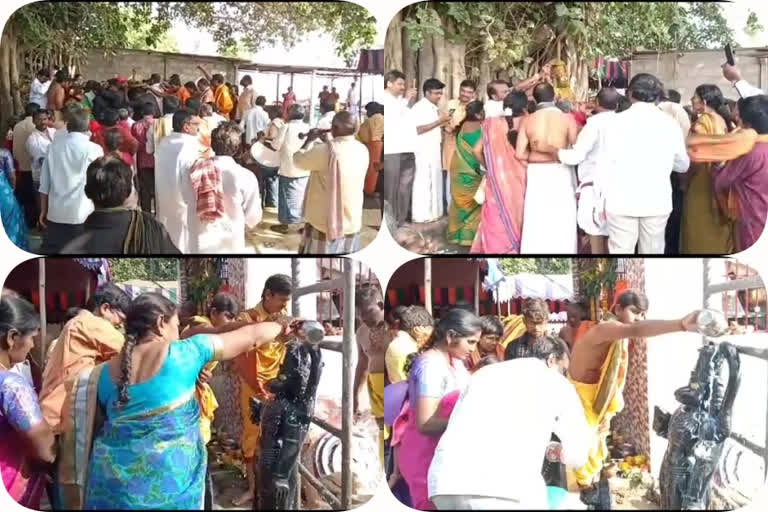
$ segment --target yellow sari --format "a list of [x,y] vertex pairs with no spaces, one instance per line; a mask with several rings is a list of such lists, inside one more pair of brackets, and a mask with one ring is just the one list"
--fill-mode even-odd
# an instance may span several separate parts
[[588,424],[597,430],[586,464],[580,468],[570,469],[570,475],[579,485],[588,486],[592,484],[599,475],[602,469],[604,460],[608,454],[607,439],[611,419],[624,408],[623,393],[627,374],[629,354],[627,340],[619,340],[614,342],[608,353],[602,366],[600,380],[596,383],[584,383],[576,381],[568,374],[568,379],[574,386],[581,400]]
[[[714,193],[712,174],[712,163],[704,162],[697,162],[692,164],[689,173],[690,179],[688,187],[685,193],[682,219],[681,224],[681,253],[686,254],[729,254],[734,252],[733,223],[720,211]],[[725,131],[712,114],[706,113],[700,116],[691,130],[697,134],[708,135],[725,135]]]

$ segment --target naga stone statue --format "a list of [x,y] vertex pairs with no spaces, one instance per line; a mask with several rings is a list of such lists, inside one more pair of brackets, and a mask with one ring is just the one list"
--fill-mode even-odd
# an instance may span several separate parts
[[286,344],[286,355],[278,376],[269,383],[269,390],[275,396],[264,404],[251,397],[251,410],[252,422],[261,424],[260,455],[256,462],[257,487],[254,499],[254,510],[284,510],[293,509],[293,499],[297,490],[295,471],[314,410],[316,393],[323,364],[319,345],[313,340],[296,340]]
[[[662,508],[676,510],[705,510],[709,507],[712,477],[720,462],[724,444],[731,431],[731,413],[740,383],[740,359],[736,347],[724,342],[716,345],[710,342],[699,350],[699,356],[688,385],[677,390],[674,395],[681,405],[672,415],[655,406],[654,419],[654,431],[669,441],[661,467],[659,479]],[[724,382],[723,368],[725,362],[728,367],[727,386]]]

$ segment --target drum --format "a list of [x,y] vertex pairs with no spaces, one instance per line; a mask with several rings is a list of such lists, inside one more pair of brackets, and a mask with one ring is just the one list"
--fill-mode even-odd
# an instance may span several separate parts
[[276,168],[280,166],[280,157],[279,153],[270,149],[260,142],[256,142],[251,148],[251,155],[257,163],[258,163],[262,166],[272,168]]

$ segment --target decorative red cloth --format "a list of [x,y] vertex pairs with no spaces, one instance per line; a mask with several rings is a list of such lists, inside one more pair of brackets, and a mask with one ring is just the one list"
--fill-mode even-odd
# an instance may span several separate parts
[[200,219],[204,221],[212,221],[222,217],[224,212],[222,199],[223,193],[219,171],[216,168],[213,160],[206,158],[200,158],[190,169],[190,179],[197,198],[196,203],[197,213]]

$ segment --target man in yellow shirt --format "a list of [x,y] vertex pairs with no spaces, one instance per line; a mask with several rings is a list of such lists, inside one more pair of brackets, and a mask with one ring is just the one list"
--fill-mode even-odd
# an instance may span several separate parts
[[399,311],[396,307],[392,312],[392,317],[397,320],[399,329],[387,348],[385,355],[385,364],[389,383],[396,383],[407,379],[408,377],[404,369],[405,363],[410,355],[417,352],[429,339],[434,327],[434,320],[428,311],[423,306],[411,306]]
[[215,105],[219,114],[229,120],[230,118],[230,114],[235,106],[229,89],[225,83],[223,75],[217,73],[213,75],[211,82],[212,87],[214,91],[214,99]]
[[[208,316],[192,316],[181,334],[181,338],[185,339],[203,332],[207,328],[217,328],[236,320],[240,309],[239,305],[235,297],[226,293],[218,293],[214,298],[210,306]],[[218,361],[213,361],[205,366],[202,371],[205,382],[198,381],[196,389],[196,397],[200,406],[201,432],[203,439],[206,444],[211,440],[211,426],[218,403],[214,393],[207,381],[211,378],[213,370],[218,366]]]
[[[250,397],[255,397],[264,402],[270,399],[268,388],[269,382],[278,376],[285,354],[285,345],[277,341],[263,345],[240,356],[233,361],[240,376],[241,394],[241,407],[243,430],[241,447],[247,472],[249,488],[242,495],[233,501],[234,506],[241,506],[253,500],[255,490],[257,459],[260,440],[260,426],[251,422]],[[238,321],[254,323],[268,321],[287,314],[287,306],[292,294],[292,282],[289,276],[282,274],[271,275],[266,281],[262,294],[262,300],[253,308],[245,311],[239,315]]]

